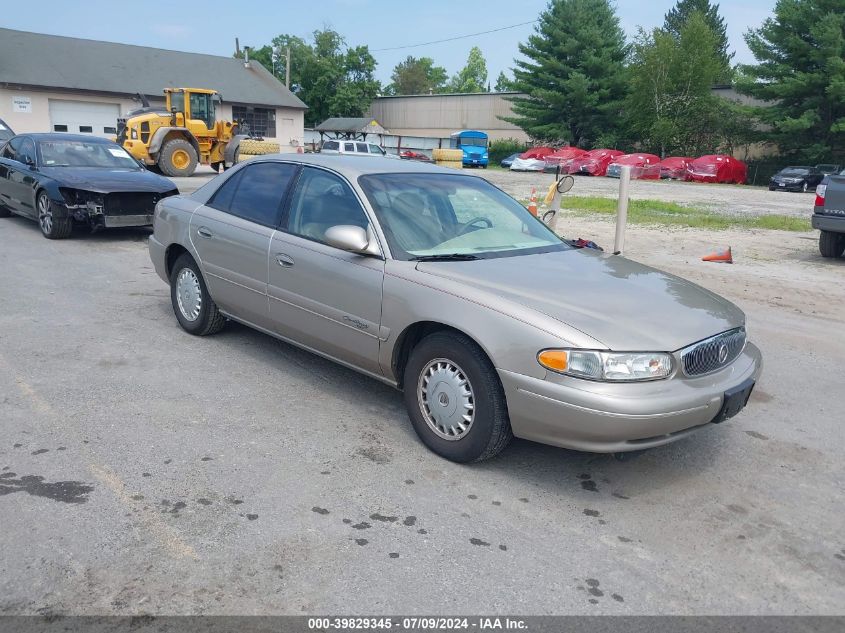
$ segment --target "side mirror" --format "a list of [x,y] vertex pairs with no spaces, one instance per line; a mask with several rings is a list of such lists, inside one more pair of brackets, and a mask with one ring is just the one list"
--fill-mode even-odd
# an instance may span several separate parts
[[35,168],[35,163],[32,157],[28,155],[27,155],[23,157],[23,163],[31,168]]
[[325,231],[325,237],[328,244],[337,248],[354,253],[366,254],[369,244],[369,239],[366,230],[360,227],[351,225],[337,225],[331,227]]

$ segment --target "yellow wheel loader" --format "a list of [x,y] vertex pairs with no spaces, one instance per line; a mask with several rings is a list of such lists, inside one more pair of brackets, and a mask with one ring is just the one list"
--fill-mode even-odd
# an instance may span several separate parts
[[238,133],[238,123],[216,120],[215,112],[222,99],[215,90],[191,88],[170,88],[164,90],[166,100],[165,109],[151,107],[144,96],[139,94],[142,107],[128,112],[124,118],[118,120],[117,143],[148,166],[156,167],[167,176],[189,176],[193,174],[198,164],[208,164],[216,171],[230,167],[238,162],[240,142],[250,137]]

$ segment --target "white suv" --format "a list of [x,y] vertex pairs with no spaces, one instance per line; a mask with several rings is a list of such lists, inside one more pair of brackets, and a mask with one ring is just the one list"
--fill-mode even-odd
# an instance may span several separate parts
[[387,153],[385,149],[376,144],[368,142],[340,139],[338,140],[327,140],[323,142],[321,152],[327,154],[365,155],[378,156],[392,158],[397,156]]

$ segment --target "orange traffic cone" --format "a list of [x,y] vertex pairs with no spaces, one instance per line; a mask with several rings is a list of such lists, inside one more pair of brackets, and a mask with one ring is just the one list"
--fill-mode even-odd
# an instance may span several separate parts
[[727,249],[719,250],[702,257],[702,261],[705,261],[721,263],[733,263],[731,248],[730,245]]
[[536,192],[536,188],[532,188],[531,195],[528,207],[529,212],[536,217],[538,214],[537,197]]

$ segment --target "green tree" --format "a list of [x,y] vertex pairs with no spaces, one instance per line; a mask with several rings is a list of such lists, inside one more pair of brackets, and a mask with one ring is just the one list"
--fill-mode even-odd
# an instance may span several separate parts
[[474,93],[487,91],[487,80],[488,74],[486,61],[480,48],[474,46],[470,50],[466,64],[460,71],[453,76],[448,85],[448,91],[454,93]]
[[715,46],[718,37],[708,25],[705,15],[695,11],[686,20],[677,37],[664,29],[655,29],[648,34],[641,29],[634,43],[630,68],[630,92],[627,103],[629,129],[643,145],[665,157],[667,152],[694,155],[713,151],[722,143],[720,136],[721,129],[715,114],[721,111],[711,88],[722,69],[721,59]]
[[285,34],[277,36],[270,45],[262,47],[251,54],[252,58],[271,70],[275,67],[274,75],[283,81],[285,73],[285,56],[290,48],[291,88],[309,107],[305,114],[305,125],[313,126],[332,116],[361,116],[381,90],[381,85],[374,77],[376,63],[367,46],[348,47],[342,35],[330,29],[313,31],[311,43],[295,36]]
[[503,92],[511,90],[511,80],[507,76],[504,71],[500,71],[495,84],[494,91],[499,92]]
[[728,53],[728,39],[725,20],[719,13],[719,4],[711,4],[710,0],[677,0],[675,6],[665,15],[663,30],[679,39],[684,26],[693,14],[700,13],[703,17],[715,36],[715,50],[719,57],[722,69],[717,78],[720,82],[729,82],[732,74],[731,63],[735,53]]
[[515,60],[513,89],[528,96],[512,98],[514,115],[504,119],[519,126],[532,138],[555,142],[568,142],[582,148],[600,141],[609,142],[615,137],[627,85],[624,64],[628,51],[619,21],[609,0],[551,0],[547,8],[540,16],[535,31],[519,49],[525,59]]
[[386,94],[405,95],[427,94],[431,92],[437,93],[443,90],[447,81],[447,72],[444,67],[434,66],[434,59],[427,57],[417,58],[409,56],[404,60],[396,65],[391,76],[391,83],[385,89]]
[[756,109],[757,115],[770,129],[766,134],[768,140],[776,144],[782,153],[796,160],[811,162],[845,161],[845,0],[777,0],[773,18],[766,19],[760,28],[747,31],[745,39],[758,64],[740,66],[743,75],[737,82],[737,90],[771,104]]

